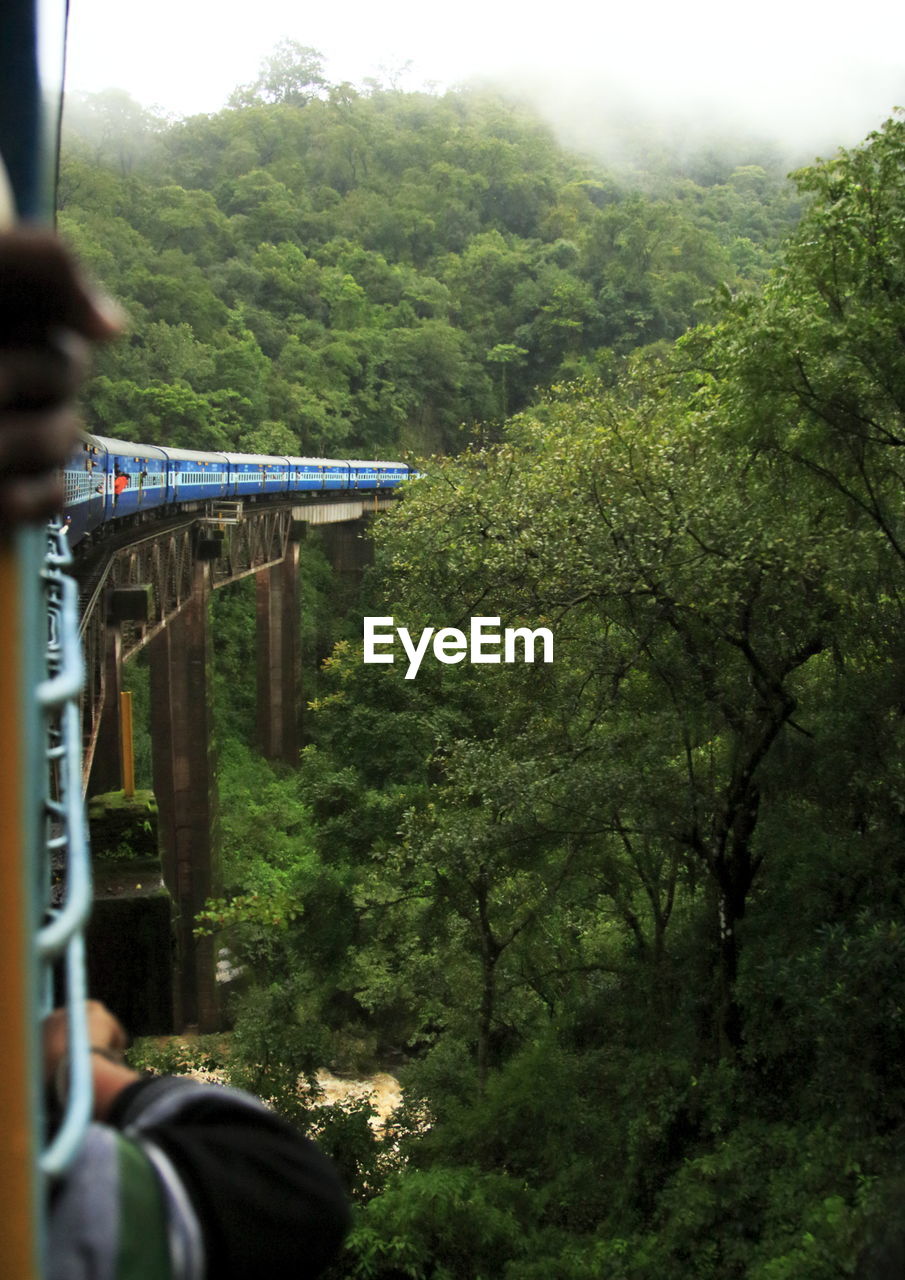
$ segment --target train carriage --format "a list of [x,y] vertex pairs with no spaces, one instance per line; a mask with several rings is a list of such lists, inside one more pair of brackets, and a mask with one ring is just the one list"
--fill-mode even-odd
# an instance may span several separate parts
[[266,455],[255,455],[227,453],[225,457],[229,468],[228,497],[239,498],[250,496],[268,496],[286,491],[289,487],[290,461],[285,458]]
[[223,498],[229,494],[230,471],[227,454],[187,450],[179,448],[163,447],[161,451],[166,458],[167,472],[166,503],[189,502]]
[[376,472],[376,487],[383,488],[389,488],[396,487],[412,475],[411,469],[405,464],[395,461],[375,461],[365,464]]
[[329,464],[326,459],[295,457],[291,457],[287,459],[289,466],[289,487],[292,492],[325,490],[327,486],[327,477],[328,467],[336,464]]
[[80,432],[80,441],[64,467],[64,500],[68,534],[71,543],[75,543],[101,525],[105,517],[107,452],[99,440]]
[[379,464],[371,461],[353,460],[347,460],[346,464],[349,474],[349,487],[354,490],[363,488],[370,489],[378,487],[379,474],[377,469]]
[[263,496],[267,497],[275,493],[284,493],[288,491],[290,486],[290,464],[288,458],[283,457],[275,458],[271,457],[265,460]]
[[349,464],[346,460],[336,459],[319,459],[319,464],[323,471],[324,483],[322,487],[326,490],[347,489],[351,487],[350,468]]
[[166,485],[167,481],[165,451],[155,446],[91,435],[88,440],[101,449],[104,462],[104,520],[112,520],[135,515],[163,504],[166,500]]

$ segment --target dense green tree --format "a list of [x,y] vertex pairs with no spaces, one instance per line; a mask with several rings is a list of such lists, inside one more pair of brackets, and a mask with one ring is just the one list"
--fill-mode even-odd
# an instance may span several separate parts
[[[859,517],[874,523],[897,560],[905,554],[900,532],[902,474],[898,459],[905,405],[905,349],[902,338],[905,273],[902,242],[902,196],[900,171],[905,145],[905,119],[894,118],[864,146],[798,175],[800,187],[815,197],[782,271],[761,297],[743,305],[725,346],[737,390],[740,419],[760,441],[781,452],[824,481]],[[744,399],[752,394],[759,408],[756,416],[744,412]]]
[[230,98],[230,106],[234,108],[248,107],[259,103],[278,104],[301,107],[307,104],[326,83],[323,74],[323,55],[316,50],[291,39],[283,39],[261,66],[258,76],[250,85],[238,87]]

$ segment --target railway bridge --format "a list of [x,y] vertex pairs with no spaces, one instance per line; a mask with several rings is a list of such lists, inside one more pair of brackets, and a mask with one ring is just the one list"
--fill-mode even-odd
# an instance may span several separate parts
[[[123,789],[122,665],[146,647],[149,653],[153,790],[157,803],[162,879],[172,904],[172,1027],[197,1026],[200,1031],[218,1030],[222,1018],[213,939],[196,939],[193,930],[195,917],[218,888],[217,786],[213,742],[210,675],[212,646],[207,603],[211,592],[254,574],[256,581],[257,651],[256,673],[258,745],[264,757],[295,763],[300,747],[301,680],[298,629],[300,607],[299,544],[309,526],[330,526],[327,548],[338,568],[360,534],[364,519],[394,501],[391,495],[313,494],[309,500],[199,504],[197,509],[151,520],[77,551],[73,568],[81,597],[81,633],[86,665],[83,790],[90,796]],[[129,945],[119,924],[117,942]]]

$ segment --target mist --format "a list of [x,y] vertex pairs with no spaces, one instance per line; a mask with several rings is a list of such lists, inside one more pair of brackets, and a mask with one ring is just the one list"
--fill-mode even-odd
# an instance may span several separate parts
[[328,80],[363,85],[369,77],[386,80],[385,67],[411,69],[391,78],[401,89],[442,91],[452,86],[492,82],[533,102],[567,145],[611,162],[630,162],[632,130],[658,134],[669,147],[697,146],[714,136],[774,142],[797,163],[858,143],[905,101],[905,14],[880,0],[862,0],[855,11],[832,0],[762,0],[755,10],[705,0],[589,8],[578,0],[560,0],[553,10],[536,0],[461,0],[449,11],[408,0],[312,7],[302,17],[292,0],[266,0],[235,10],[226,23],[218,0],[159,0],[152,10],[111,0],[73,0],[69,28],[69,86],[92,93],[116,84],[143,104],[180,116],[220,111],[235,85],[253,80],[258,66],[280,39],[289,38],[321,52]]
[[741,73],[736,84],[720,83],[714,75],[702,82],[658,78],[645,69],[628,73],[605,67],[553,74],[522,69],[486,77],[483,83],[516,97],[537,111],[555,131],[563,145],[621,170],[631,170],[652,148],[668,152],[678,163],[708,150],[744,155],[746,163],[784,163],[791,169],[832,154],[840,147],[855,147],[905,103],[905,69],[864,63],[856,67],[840,61],[833,66],[804,68],[798,76],[768,81]]

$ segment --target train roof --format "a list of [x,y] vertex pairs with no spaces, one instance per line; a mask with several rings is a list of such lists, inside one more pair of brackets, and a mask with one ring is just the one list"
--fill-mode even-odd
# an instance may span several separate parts
[[227,455],[223,453],[190,450],[178,448],[162,447],[162,453],[169,459],[180,461],[217,462],[221,463],[227,460]]
[[408,470],[407,464],[398,461],[376,460],[348,460],[347,465],[357,468],[400,468]]
[[230,464],[284,465],[290,460],[283,456],[236,453],[229,452],[223,455]]
[[98,444],[107,452],[116,456],[163,459],[166,455],[165,451],[157,446],[137,443],[96,435],[87,435],[82,437],[83,443],[90,444],[94,443]]
[[351,463],[345,459],[338,459],[318,457],[309,457],[261,455],[254,455],[234,453],[228,453],[224,455],[230,463],[256,463],[260,465],[287,464],[295,467],[300,465],[321,467],[342,467],[370,465],[397,465],[395,464],[377,464]]
[[327,467],[347,467],[348,463],[344,460],[333,459],[320,457],[304,457],[292,456],[287,459],[290,464],[296,467],[300,465],[309,466],[315,466],[320,468]]

